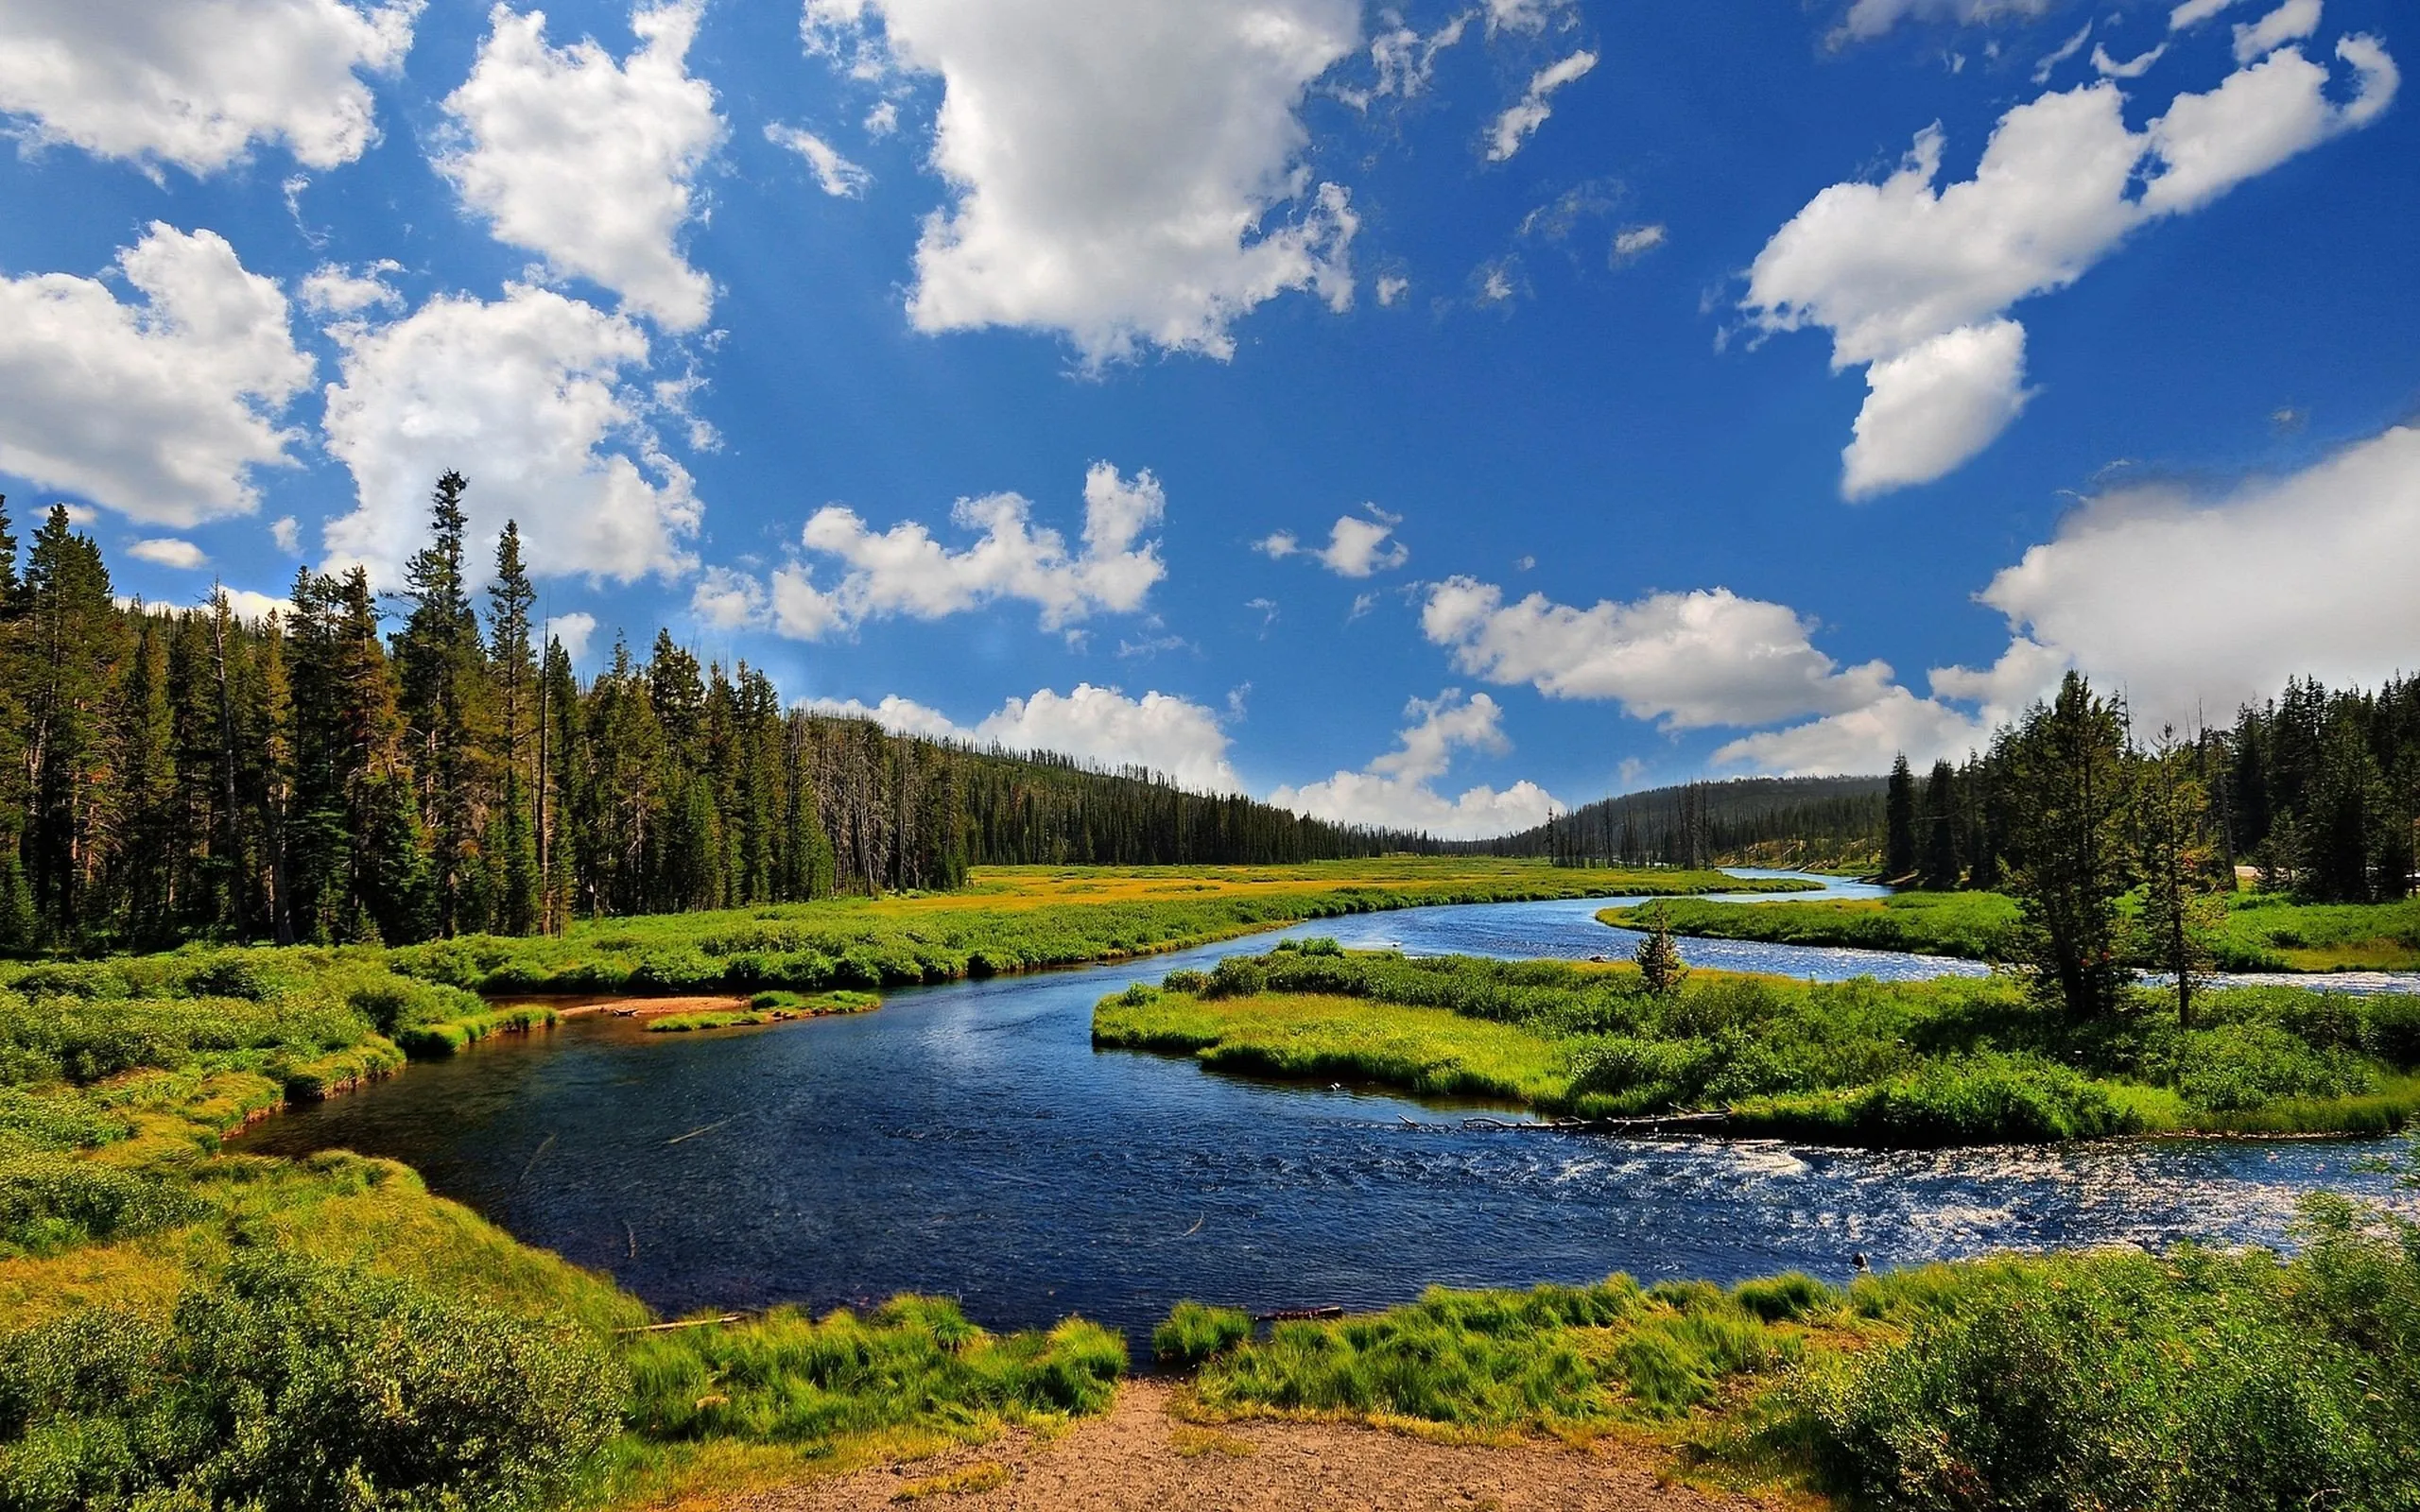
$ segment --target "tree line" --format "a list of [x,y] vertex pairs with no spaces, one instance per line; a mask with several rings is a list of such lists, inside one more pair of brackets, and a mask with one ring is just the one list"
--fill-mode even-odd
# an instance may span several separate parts
[[761,669],[706,663],[661,629],[644,661],[619,640],[600,674],[580,678],[559,639],[542,636],[518,526],[506,524],[487,575],[466,561],[465,479],[450,472],[435,486],[428,542],[409,558],[400,593],[382,599],[364,571],[298,571],[285,607],[256,621],[238,615],[222,591],[199,608],[166,610],[116,598],[100,547],[55,507],[22,552],[0,499],[0,951],[158,948],[191,939],[398,943],[466,933],[554,933],[577,918],[766,904],[853,892],[952,887],[986,863],[1288,863],[1436,848],[1426,837],[1322,823],[1236,796],[1196,795],[1155,774],[893,735],[870,723],[786,707]]
[[1877,777],[1855,776],[1810,778],[1744,778],[1717,782],[1698,782],[1628,794],[1590,802],[1518,834],[1467,844],[1467,849],[1494,854],[1548,857],[1564,865],[1658,863],[1697,868],[1770,842],[1799,840],[1858,842],[1876,836],[1882,820],[1884,782]]

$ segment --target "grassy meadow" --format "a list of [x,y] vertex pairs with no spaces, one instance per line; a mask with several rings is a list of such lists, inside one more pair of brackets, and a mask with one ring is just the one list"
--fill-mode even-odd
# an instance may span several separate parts
[[[1671,930],[1685,936],[1813,946],[1863,948],[1991,961],[2012,958],[2019,911],[2015,899],[1995,892],[1907,892],[1876,900],[1782,901],[1746,904],[1685,898],[1661,906]],[[2342,970],[2420,970],[2420,898],[2389,903],[2304,903],[2272,893],[2241,892],[2228,898],[2226,915],[2212,942],[2217,968],[2222,971],[2322,972]],[[1598,916],[1608,924],[1634,928],[1646,921],[1643,908],[1610,908]]]
[[965,890],[838,899],[750,909],[581,921],[558,937],[470,936],[395,949],[378,957],[399,973],[494,996],[861,991],[1113,960],[1193,946],[1307,919],[1423,905],[1651,894],[1681,896],[1720,891],[1787,891],[1812,885],[1785,880],[1748,882],[1713,871],[1557,868],[1541,861],[1481,857],[1389,858],[1257,868],[1005,868],[977,869]]
[[2127,1508],[2149,1512],[2231,1512],[2308,1505],[2407,1509],[2420,1500],[2420,1226],[2327,1195],[2307,1200],[2296,1257],[2185,1247],[2161,1257],[2118,1250],[1963,1262],[1859,1278],[1845,1292],[1796,1274],[1723,1288],[1694,1281],[1643,1288],[1624,1275],[1599,1285],[1505,1292],[1432,1291],[1413,1305],[1336,1321],[1280,1321],[1259,1335],[1241,1313],[1185,1302],[1161,1327],[1162,1357],[1194,1369],[1188,1411],[1212,1422],[1256,1417],[1346,1418],[1463,1440],[1546,1434],[1579,1442],[1612,1432],[1673,1445],[1695,1478],[1818,1491],[1875,1512],[1938,1512],[1972,1508]]
[[2397,995],[2360,998],[2292,988],[2238,988],[2204,995],[2195,1029],[2180,1029],[2155,991],[2137,991],[2118,1018],[2081,1027],[2034,1003],[2009,978],[1821,983],[1697,971],[1674,993],[1651,993],[1633,966],[1341,953],[1326,942],[1307,941],[1129,988],[1096,1006],[1096,1046],[1193,1056],[1214,1069],[1263,1075],[1374,1083],[1429,1096],[1494,1100],[1585,1119],[1721,1111],[1730,1132],[1861,1145],[1923,1147],[2081,1139],[2133,1133],[2382,1133],[2420,1115],[2420,1000]]

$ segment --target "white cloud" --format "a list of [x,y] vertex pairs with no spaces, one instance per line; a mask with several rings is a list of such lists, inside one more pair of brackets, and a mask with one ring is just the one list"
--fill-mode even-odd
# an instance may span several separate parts
[[951,185],[951,202],[925,221],[908,310],[916,328],[930,333],[1005,325],[1064,334],[1090,366],[1132,356],[1147,346],[1231,356],[1235,320],[1285,292],[1310,289],[1342,311],[1353,296],[1348,249],[1357,223],[1342,187],[1315,181],[1304,159],[1309,137],[1296,112],[1310,85],[1359,43],[1357,0],[1268,0],[1247,7],[1200,5],[1192,0],[807,0],[809,44],[863,71],[871,50],[895,69],[939,76],[943,84],[931,162]]
[[1011,492],[958,501],[952,521],[980,537],[963,551],[951,551],[918,522],[906,522],[879,534],[845,507],[825,507],[809,520],[801,536],[807,553],[837,558],[843,565],[839,580],[827,590],[815,586],[811,565],[787,566],[773,573],[769,599],[774,627],[786,635],[813,641],[881,617],[937,619],[1007,599],[1038,605],[1044,627],[1056,630],[1097,612],[1132,612],[1165,574],[1157,539],[1143,539],[1165,516],[1165,495],[1149,470],[1124,478],[1111,463],[1098,462],[1086,472],[1082,550],[1075,553],[1056,529],[1031,527],[1028,500]]
[[140,560],[176,569],[194,570],[208,565],[208,556],[194,542],[179,538],[149,538],[136,541],[127,548],[129,555]]
[[1199,792],[1242,792],[1242,785],[1227,758],[1229,740],[1213,710],[1180,696],[1150,691],[1137,700],[1116,689],[1080,682],[1068,695],[1043,688],[1028,697],[1010,697],[1001,708],[971,726],[959,726],[940,712],[894,695],[871,707],[856,700],[817,700],[806,706],[818,713],[870,719],[898,732],[984,747],[994,745],[1015,751],[1046,750],[1110,767],[1141,766],[1167,777],[1181,786]]
[[1624,229],[1616,233],[1612,244],[1612,255],[1617,261],[1634,258],[1664,245],[1668,239],[1668,228],[1660,223]]
[[885,98],[871,109],[861,123],[862,128],[870,137],[878,139],[892,134],[898,128],[898,112],[896,103]]
[[354,512],[329,523],[324,536],[332,560],[365,562],[379,581],[392,583],[426,532],[428,490],[442,471],[458,466],[473,484],[466,505],[475,541],[492,540],[509,516],[519,521],[532,572],[629,580],[650,575],[670,578],[695,566],[679,543],[695,532],[702,512],[687,472],[663,451],[647,419],[655,401],[624,376],[649,361],[648,339],[636,323],[548,290],[511,284],[501,301],[441,296],[406,318],[385,324],[341,323],[331,332],[341,351],[341,382],[328,387],[327,449],[352,470],[359,500]]
[[[1897,375],[1876,369],[1843,482],[1851,496],[1941,476],[1992,442],[2022,406],[2022,332],[1997,330],[2013,302],[2068,285],[2142,224],[2189,211],[2335,134],[2374,120],[2397,89],[2396,67],[2375,39],[2355,35],[2337,45],[2356,82],[2349,101],[2328,99],[2329,71],[2289,45],[2231,75],[2208,94],[2181,94],[2139,133],[2125,126],[2122,92],[2110,80],[2037,97],[2000,117],[1972,179],[1937,188],[1945,139],[1938,125],[1921,130],[1901,167],[1880,183],[1844,182],[1824,189],[1772,237],[1753,264],[1742,309],[1766,333],[1820,326],[1832,332],[1834,369],[1910,359]],[[1959,397],[1933,403],[1911,393],[1919,374],[1954,379]],[[1945,436],[1919,432],[1946,415],[1955,422]]]
[[1340,89],[1339,95],[1357,109],[1365,110],[1376,99],[1391,96],[1408,99],[1422,94],[1431,82],[1439,55],[1461,42],[1473,15],[1462,11],[1447,19],[1433,32],[1425,34],[1400,24],[1373,37],[1369,52],[1376,80],[1366,90]]
[[762,624],[768,610],[768,594],[763,583],[749,575],[722,566],[707,566],[692,594],[691,610],[700,621],[721,630],[738,630]]
[[1532,828],[1561,810],[1562,804],[1535,783],[1524,779],[1502,790],[1476,784],[1450,799],[1436,791],[1434,782],[1447,774],[1458,750],[1507,753],[1512,746],[1501,730],[1501,708],[1484,692],[1462,698],[1459,690],[1447,690],[1434,700],[1412,699],[1404,712],[1412,722],[1400,731],[1398,748],[1374,759],[1360,772],[1338,771],[1325,780],[1300,786],[1281,786],[1270,793],[1269,802],[1306,816],[1345,824],[1420,831],[1446,838],[1484,837]]
[[1279,531],[1253,544],[1255,549],[1274,558],[1306,554],[1339,576],[1351,578],[1366,578],[1379,571],[1395,569],[1408,562],[1409,552],[1400,541],[1389,539],[1402,517],[1382,511],[1374,505],[1364,505],[1369,519],[1346,514],[1334,523],[1328,543],[1322,548],[1305,548],[1291,532]]
[[286,299],[274,282],[245,270],[230,244],[209,230],[186,233],[154,221],[135,246],[119,252],[115,269],[145,301],[123,304],[105,283],[63,273],[0,279],[0,468],[45,487],[75,490],[139,521],[182,526],[255,508],[252,469],[287,464],[292,433],[277,420],[311,378],[314,364],[292,344]]
[[1588,74],[1599,60],[1595,52],[1581,50],[1543,68],[1533,75],[1521,98],[1495,117],[1487,133],[1486,155],[1491,162],[1508,161],[1550,116],[1549,97],[1556,92]]
[[1409,279],[1399,275],[1382,275],[1375,281],[1375,294],[1380,306],[1391,307],[1399,301],[1409,289]]
[[2151,48],[2133,59],[2121,61],[2113,58],[2102,45],[2095,45],[2091,60],[2097,72],[2104,77],[2131,80],[2142,77],[2163,57],[2168,49],[2165,43]]
[[2256,23],[2236,25],[2232,31],[2234,56],[2238,64],[2248,64],[2290,42],[2301,41],[2315,34],[2323,15],[2322,0],[2288,0]]
[[823,139],[804,129],[769,122],[764,129],[768,141],[800,155],[807,162],[822,193],[835,198],[860,198],[872,181],[871,173],[843,156]]
[[2420,644],[2420,596],[2411,586],[2412,564],[2420,561],[2420,429],[2395,427],[2294,475],[2253,482],[2215,500],[2196,500],[2178,488],[2144,487],[2104,493],[2068,519],[2053,539],[1997,575],[1979,597],[2010,617],[2012,627],[2129,691],[2140,716],[2187,726],[2200,710],[2222,719],[2241,701],[2273,693],[2290,674],[2372,684],[2413,668],[2413,647]]
[[561,643],[568,659],[576,664],[584,659],[597,625],[596,617],[585,611],[575,611],[545,619],[542,631],[544,638]]
[[1891,669],[1879,662],[1843,669],[1810,644],[1811,626],[1784,605],[1738,597],[1727,590],[1655,593],[1631,603],[1602,601],[1585,610],[1551,602],[1538,593],[1507,606],[1501,588],[1459,576],[1433,587],[1422,612],[1423,630],[1431,644],[1450,648],[1459,669],[1501,684],[1527,682],[1550,697],[1617,700],[1634,717],[1661,719],[1668,729],[1758,725],[1812,713],[1827,713],[1865,706],[1887,685]]
[[2021,412],[2031,394],[2024,387],[2024,330],[2016,321],[2005,319],[1959,328],[1868,367],[1869,395],[1854,425],[1855,438],[1843,453],[1843,495],[1853,500],[1941,477],[1990,444]]
[[176,164],[200,176],[242,159],[253,142],[279,142],[308,166],[326,168],[352,162],[377,139],[372,95],[355,70],[392,71],[407,53],[423,0],[400,0],[367,10],[335,0],[11,0],[0,9],[0,111],[31,118],[26,133],[35,142],[69,144],[99,156]]
[[2055,49],[2042,58],[2033,71],[2032,81],[2037,85],[2046,84],[2060,65],[2076,56],[2083,48],[2090,37],[2095,22],[2088,19],[2085,24]]
[[337,264],[323,264],[304,278],[298,291],[305,309],[322,317],[352,317],[372,309],[400,309],[403,297],[383,279],[385,275],[402,270],[400,263],[382,259],[362,274]]
[[1934,668],[1927,699],[1889,685],[1865,704],[1803,726],[1751,735],[1720,748],[1715,762],[1797,773],[1879,770],[1898,749],[1919,762],[1962,752],[2048,693],[2070,665],[2128,697],[2139,727],[2226,722],[2241,703],[2271,696],[2290,676],[2309,675],[2337,685],[2372,685],[2411,670],[2410,648],[2420,642],[2420,601],[2407,579],[2420,554],[2420,429],[2394,427],[2295,474],[2252,481],[2214,499],[2165,485],[2117,490],[2089,500],[2047,541],[1996,576],[1979,598],[2009,617],[2010,647],[1989,669]]
[[1568,13],[1577,0],[1487,0],[1487,28],[1491,34],[1502,30],[1535,34],[1545,30],[1550,22]]
[[2170,31],[2181,31],[2195,26],[2238,4],[2240,0],[2185,0],[2172,9],[2169,22]]
[[437,162],[471,208],[490,218],[497,239],[542,253],[557,275],[584,277],[615,291],[625,303],[674,330],[692,330],[705,321],[714,298],[711,279],[686,263],[675,241],[693,212],[692,180],[723,138],[713,88],[686,72],[684,60],[700,23],[703,0],[674,0],[632,12],[631,25],[642,44],[620,65],[591,39],[559,50],[545,44],[544,12],[518,15],[500,3],[491,12],[491,28],[469,79],[444,101],[458,139]]
[[285,516],[271,523],[269,529],[272,541],[280,550],[289,555],[300,555],[300,526],[293,516]]
[[1830,40],[1836,46],[1847,42],[1870,40],[1886,34],[1905,19],[1971,26],[2008,19],[2030,20],[2047,13],[2057,0],[1856,0]]

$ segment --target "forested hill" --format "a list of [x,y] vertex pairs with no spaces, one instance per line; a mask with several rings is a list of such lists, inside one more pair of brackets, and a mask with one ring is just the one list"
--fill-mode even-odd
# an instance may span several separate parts
[[1789,842],[1832,853],[1877,848],[1884,829],[1885,777],[1747,778],[1668,786],[1611,798],[1586,804],[1534,829],[1473,847],[1489,854],[1552,857],[1562,861],[1666,862],[1692,867],[1751,854],[1760,848]]
[[431,542],[409,562],[404,593],[384,606],[364,574],[299,573],[284,610],[256,622],[237,616],[222,594],[201,609],[167,610],[116,600],[101,549],[55,507],[22,555],[0,507],[0,951],[152,948],[196,938],[400,942],[469,932],[550,932],[573,919],[796,901],[838,891],[953,886],[977,863],[1271,863],[1436,848],[1421,837],[1339,828],[1238,797],[1193,795],[1148,773],[1099,771],[1062,759],[959,748],[784,706],[758,669],[707,665],[660,631],[644,660],[619,643],[599,677],[579,679],[560,643],[538,644],[518,532],[506,527],[488,588],[464,558],[463,480],[449,474],[435,493]]

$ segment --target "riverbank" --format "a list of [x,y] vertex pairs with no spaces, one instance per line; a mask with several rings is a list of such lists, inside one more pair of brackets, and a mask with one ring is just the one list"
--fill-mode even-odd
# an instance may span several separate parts
[[2015,983],[1997,979],[1823,983],[1696,971],[1673,992],[1650,992],[1634,967],[1344,953],[1320,942],[1287,942],[1265,955],[1222,961],[1217,973],[1172,973],[1161,988],[1140,984],[1096,1005],[1095,1045],[1194,1056],[1210,1069],[1318,1081],[1358,1081],[1430,1096],[1490,1099],[1579,1119],[1617,1120],[1704,1112],[1715,1133],[1886,1148],[2064,1141],[2148,1133],[2381,1135],[2420,1118],[2420,1003],[2402,996],[2356,999],[2292,988],[2209,992],[2195,1029],[2182,1029],[2147,991],[2119,1019],[2080,1026],[2031,1002]]
[[[2020,909],[2014,899],[1996,892],[1906,892],[1880,899],[1730,902],[1683,898],[1654,909],[1674,933],[1685,936],[1807,946],[1867,949],[1985,961],[2013,959]],[[2212,942],[2215,965],[2221,971],[2327,973],[2336,971],[2420,970],[2420,900],[2377,904],[2308,904],[2264,892],[2235,893]],[[1598,916],[1607,925],[1634,930],[1650,926],[1649,906],[1609,908]]]

